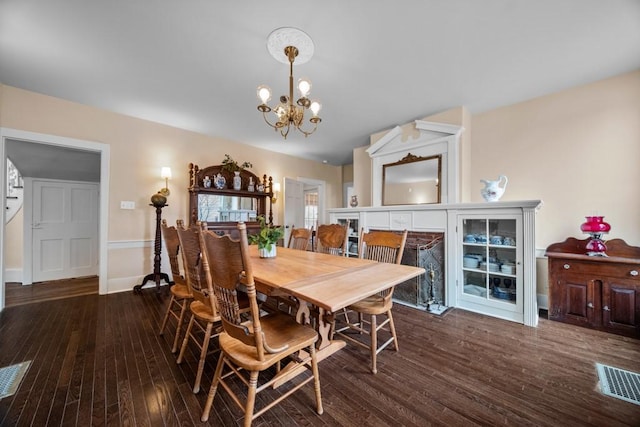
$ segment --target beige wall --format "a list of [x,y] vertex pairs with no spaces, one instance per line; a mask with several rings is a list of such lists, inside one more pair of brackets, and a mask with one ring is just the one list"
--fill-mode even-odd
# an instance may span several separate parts
[[20,209],[8,224],[6,224],[5,231],[5,250],[4,255],[5,265],[5,269],[16,270],[22,270],[23,246],[23,209]]
[[[501,173],[509,177],[509,182],[502,201],[540,199],[545,203],[537,216],[536,247],[542,251],[551,243],[561,241],[570,236],[587,238],[580,233],[579,226],[587,215],[598,213],[611,223],[612,229],[607,238],[624,238],[630,245],[640,246],[640,139],[640,70],[623,75],[475,115],[463,107],[428,116],[424,120],[460,125],[465,128],[461,138],[461,201],[482,202],[480,179],[496,180]],[[354,185],[359,187],[370,183],[371,160],[365,151],[367,146],[354,149]],[[388,131],[371,134],[372,145]],[[369,206],[372,200],[362,198],[361,206]],[[400,126],[404,129],[413,126],[412,122]]]
[[[187,218],[188,204],[188,165],[191,161],[202,167],[220,163],[226,152],[240,162],[249,161],[253,163],[252,171],[259,175],[266,173],[281,182],[285,175],[310,178],[327,181],[327,207],[340,207],[342,203],[342,168],[292,157],[227,140],[207,136],[78,104],[0,84],[0,126],[14,129],[99,142],[110,145],[109,241],[137,241],[153,239],[155,228],[155,212],[149,205],[149,197],[164,185],[164,180],[160,178],[160,167],[168,166],[172,167],[173,177],[169,183],[171,194],[168,207],[163,210],[163,217],[173,224],[177,218]],[[110,249],[108,279],[112,281],[151,273],[152,249]],[[283,209],[280,200],[274,210],[274,221],[282,222]],[[124,200],[135,201],[135,210],[120,210],[120,202]]]
[[353,182],[354,175],[353,164],[348,164],[350,165],[343,165],[342,168],[342,179],[343,183]]
[[[481,201],[480,190],[483,186],[479,179],[496,179],[501,174],[508,176],[509,182],[503,200],[542,199],[544,204],[537,216],[536,247],[541,254],[551,243],[562,241],[570,236],[582,239],[587,237],[578,230],[586,215],[595,214],[603,215],[612,226],[611,233],[604,238],[621,238],[631,245],[640,246],[640,167],[640,70],[616,77],[473,116],[473,129],[471,181],[471,200]],[[548,295],[548,266],[545,257],[537,260],[538,295]]]
[[508,175],[509,181],[503,200],[543,199],[544,205],[537,216],[536,247],[542,249],[569,236],[587,238],[578,230],[586,215],[597,213],[604,216],[613,228],[607,238],[624,238],[630,245],[640,246],[640,70],[634,72],[473,116],[472,163],[470,178],[472,184],[471,201],[481,201],[479,179],[497,179],[500,174]]
[[471,128],[472,116],[466,107],[459,107],[427,117],[423,120],[461,126],[465,128],[460,137],[459,153],[460,159],[459,177],[460,191],[460,202],[466,202],[470,201],[470,187],[469,183],[471,167],[471,147],[472,135]]
[[[606,239],[621,238],[631,245],[640,246],[640,69],[623,75],[475,115],[461,107],[430,116],[424,120],[464,126],[460,147],[461,171],[460,180],[461,201],[482,202],[480,179],[496,180],[501,173],[509,177],[509,182],[502,201],[540,199],[544,203],[537,216],[536,247],[541,254],[551,243],[563,241],[567,237],[587,238],[578,230],[586,215],[600,214],[613,226]],[[546,258],[540,258],[537,263],[538,294],[545,296],[548,292]],[[369,147],[354,149],[354,171],[367,170],[370,178],[371,160],[364,150]],[[370,135],[373,145],[386,131]],[[409,127],[413,126],[412,122],[402,126],[404,133],[411,133]],[[361,175],[355,173],[355,186],[361,185]]]
[[353,155],[354,159],[353,177],[354,187],[354,194],[358,196],[359,206],[371,206],[372,202],[371,169],[371,160],[366,150],[368,146],[358,148],[354,149]]

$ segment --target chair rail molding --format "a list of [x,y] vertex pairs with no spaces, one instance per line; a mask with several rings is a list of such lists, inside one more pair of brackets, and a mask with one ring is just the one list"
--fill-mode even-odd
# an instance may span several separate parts
[[441,203],[445,204],[459,202],[460,192],[459,175],[460,171],[459,144],[460,136],[464,130],[462,126],[419,120],[415,120],[415,136],[404,136],[402,126],[396,126],[370,147],[366,151],[372,159],[372,207],[382,206],[382,184],[383,165],[399,161],[409,153],[418,156],[424,156],[442,155],[441,185]]

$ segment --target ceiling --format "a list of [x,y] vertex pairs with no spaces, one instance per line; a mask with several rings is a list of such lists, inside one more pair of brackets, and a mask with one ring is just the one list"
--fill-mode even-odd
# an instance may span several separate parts
[[95,182],[100,182],[100,164],[101,160],[100,153],[39,143],[28,142],[15,140],[8,140],[6,144],[6,155],[15,166],[23,177]]
[[[640,0],[407,0],[400,2],[375,0],[281,1],[246,0],[241,2],[142,0],[118,1],[54,0],[0,0],[0,83],[176,127],[336,165],[352,163],[352,148],[369,144],[369,134],[455,107],[465,106],[474,114],[634,70],[640,69]],[[288,67],[269,55],[265,41],[272,30],[285,26],[299,27],[311,36],[316,48],[311,61],[294,68],[295,78],[308,77],[313,83],[312,97],[323,102],[319,131],[305,139],[301,134],[292,132],[286,141],[263,122],[254,91],[259,84],[267,84],[274,90],[274,99],[288,91]]]

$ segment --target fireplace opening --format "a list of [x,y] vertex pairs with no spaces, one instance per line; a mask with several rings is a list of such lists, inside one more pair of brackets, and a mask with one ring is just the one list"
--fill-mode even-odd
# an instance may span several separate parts
[[404,305],[428,311],[435,314],[441,314],[446,310],[445,299],[444,233],[409,231],[402,260],[402,264],[425,268],[426,274],[417,277],[396,285],[393,296],[394,301]]

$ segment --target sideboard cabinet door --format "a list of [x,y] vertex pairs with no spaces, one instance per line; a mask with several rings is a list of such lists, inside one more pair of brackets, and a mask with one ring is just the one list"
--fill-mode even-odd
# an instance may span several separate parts
[[603,326],[607,329],[620,334],[634,336],[640,336],[640,285],[629,280],[611,279],[603,283],[602,302],[602,320]]
[[557,277],[553,287],[555,293],[551,298],[551,306],[549,315],[550,319],[583,326],[593,327],[597,326],[598,321],[595,315],[600,305],[600,298],[595,296],[599,294],[600,285],[599,281],[592,280],[587,276],[571,274],[562,274]]

